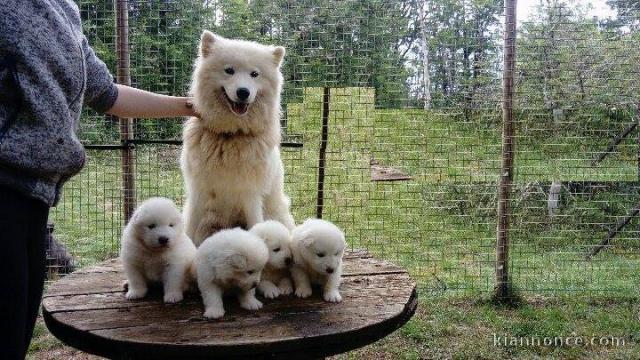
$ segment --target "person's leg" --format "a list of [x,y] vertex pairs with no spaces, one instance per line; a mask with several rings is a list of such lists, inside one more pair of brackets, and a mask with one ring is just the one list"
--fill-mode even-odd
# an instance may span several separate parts
[[28,348],[32,337],[33,331],[39,311],[45,278],[46,264],[46,228],[49,208],[43,203],[35,203],[32,208],[33,214],[33,218],[30,227],[29,242],[27,247],[28,265],[28,293],[27,298],[28,302],[27,307],[27,327],[25,331],[25,352]]
[[[28,344],[39,305],[39,296],[38,289],[42,290],[42,277],[44,273],[44,268],[40,266],[42,274],[36,275],[37,268],[36,264],[40,258],[44,259],[44,254],[40,255],[36,248],[38,243],[44,243],[46,233],[42,232],[42,239],[34,240],[38,235],[37,227],[45,224],[48,210],[45,204],[25,197],[7,188],[0,187],[0,242],[2,258],[0,262],[0,310],[0,331],[3,335],[0,339],[0,358],[7,359],[24,359]],[[30,257],[34,254],[35,258],[32,267]],[[33,272],[35,283],[30,280],[31,272]],[[44,252],[44,244],[39,248]],[[35,306],[35,315],[32,314]]]

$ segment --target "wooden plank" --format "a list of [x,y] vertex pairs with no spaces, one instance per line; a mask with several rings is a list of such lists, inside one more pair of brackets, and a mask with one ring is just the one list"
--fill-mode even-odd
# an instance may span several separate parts
[[[51,296],[43,300],[43,307],[49,312],[66,312],[88,310],[120,309],[147,306],[156,306],[164,309],[173,306],[162,304],[162,295],[159,291],[149,294],[145,299],[133,301],[125,299],[123,290],[119,292],[90,294]],[[388,275],[362,276],[344,278],[340,288],[343,297],[357,299],[363,296],[360,291],[383,291],[390,286],[396,286],[404,288],[416,285],[407,274],[390,274]],[[295,307],[299,305],[307,307],[327,304],[320,298],[320,289],[314,287],[314,295],[308,299],[299,299],[293,296],[283,297],[272,300],[261,299],[278,311],[291,307]],[[201,309],[201,301],[199,293],[193,292],[187,294],[181,307],[193,305]],[[234,299],[228,299],[225,303],[235,304]],[[247,313],[242,310],[236,309],[241,313]]]

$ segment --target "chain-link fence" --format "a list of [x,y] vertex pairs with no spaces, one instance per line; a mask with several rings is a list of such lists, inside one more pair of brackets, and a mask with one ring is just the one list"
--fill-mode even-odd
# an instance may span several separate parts
[[[286,46],[282,149],[287,188],[296,222],[321,214],[345,229],[350,247],[362,248],[407,267],[418,280],[422,289],[436,293],[479,294],[495,289],[498,186],[501,170],[502,89],[504,8],[502,1],[453,0],[449,1],[315,0],[198,1],[190,0],[128,1],[130,68],[132,86],[176,96],[187,93],[200,33],[205,28],[224,36]],[[544,0],[518,6],[514,109],[515,149],[513,180],[509,203],[511,249],[508,263],[514,287],[532,293],[635,294],[640,284],[638,226],[640,163],[640,133],[637,129],[640,73],[640,13],[635,2],[611,1],[594,9],[572,1]],[[117,255],[123,221],[122,149],[133,146],[135,197],[165,196],[183,204],[183,184],[179,168],[181,122],[175,119],[134,121],[133,139],[122,143],[118,121],[85,112],[79,133],[88,150],[87,167],[65,187],[64,197],[49,219],[56,225],[55,235],[64,243],[81,266]],[[116,74],[115,1],[80,0],[79,5],[90,44]]]

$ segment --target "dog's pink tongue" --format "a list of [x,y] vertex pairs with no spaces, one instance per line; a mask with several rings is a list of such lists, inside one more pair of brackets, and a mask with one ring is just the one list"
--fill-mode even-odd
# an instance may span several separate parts
[[245,114],[248,108],[248,104],[240,103],[235,103],[235,101],[232,105],[233,110],[238,114]]

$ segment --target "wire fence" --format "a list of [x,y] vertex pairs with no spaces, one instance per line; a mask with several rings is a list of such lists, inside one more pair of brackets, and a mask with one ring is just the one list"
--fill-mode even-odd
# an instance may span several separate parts
[[[346,230],[349,245],[406,266],[418,280],[422,290],[437,294],[488,294],[496,287],[496,237],[499,180],[501,173],[502,88],[504,9],[502,1],[276,0],[244,1],[128,0],[128,20],[131,85],[174,96],[187,94],[200,33],[205,28],[227,37],[248,39],[285,46],[282,155],[285,166],[285,185],[297,223],[318,213],[318,182],[322,179],[322,216]],[[603,13],[571,1],[546,0],[518,8],[514,86],[514,164],[508,202],[510,252],[507,262],[513,287],[525,293],[635,296],[640,282],[639,226],[640,134],[638,128],[640,64],[640,10],[631,2],[611,1]],[[183,204],[183,184],[178,163],[182,122],[172,119],[133,121],[133,141],[121,142],[119,121],[85,111],[79,134],[89,152],[86,168],[66,185],[61,203],[51,212],[57,238],[66,245],[80,267],[117,255],[124,216],[122,151],[127,146],[134,155],[135,197],[165,196]],[[115,75],[117,68],[115,1],[81,0],[79,5],[89,41]]]

